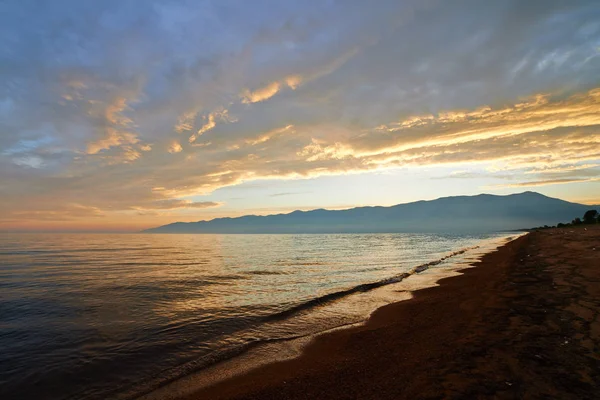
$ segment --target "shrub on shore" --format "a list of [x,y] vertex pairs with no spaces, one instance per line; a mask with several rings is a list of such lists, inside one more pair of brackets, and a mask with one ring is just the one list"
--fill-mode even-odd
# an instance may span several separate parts
[[598,217],[598,212],[595,210],[589,210],[584,214],[583,218],[583,222],[587,224],[592,224],[597,223]]
[[570,223],[559,223],[555,226],[550,226],[546,225],[542,227],[531,228],[532,230],[536,230],[554,228],[562,228],[566,227],[577,226],[587,224],[600,224],[600,213],[596,210],[589,210],[585,212],[582,219],[578,217],[573,219]]

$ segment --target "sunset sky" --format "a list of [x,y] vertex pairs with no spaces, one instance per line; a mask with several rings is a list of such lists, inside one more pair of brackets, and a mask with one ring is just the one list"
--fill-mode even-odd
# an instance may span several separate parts
[[600,1],[496,0],[283,1],[161,0],[46,1],[10,0],[0,4],[0,231],[34,230],[134,231],[167,223],[318,208],[338,209],[364,205],[385,205],[463,194],[506,194],[531,190],[578,203],[600,204]]

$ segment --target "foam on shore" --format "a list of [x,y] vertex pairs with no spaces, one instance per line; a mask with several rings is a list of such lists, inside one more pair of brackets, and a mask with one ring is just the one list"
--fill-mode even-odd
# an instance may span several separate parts
[[[382,280],[358,285],[354,287],[315,298],[277,314],[267,317],[262,328],[267,330],[269,325],[278,325],[285,322],[297,328],[301,325],[307,330],[298,333],[264,339],[250,340],[245,344],[224,352],[219,352],[186,365],[171,377],[162,377],[163,383],[142,395],[136,395],[125,397],[143,400],[167,399],[177,399],[222,381],[247,373],[252,370],[265,365],[295,358],[302,354],[302,349],[318,336],[342,329],[346,329],[364,324],[375,310],[388,304],[411,299],[414,291],[435,286],[440,279],[459,275],[461,270],[472,267],[482,256],[515,239],[524,234],[515,234],[508,236],[483,240],[476,246],[460,249],[441,258],[416,266],[408,271]],[[318,315],[342,315],[351,317],[340,319],[338,324],[328,325],[319,320]]]

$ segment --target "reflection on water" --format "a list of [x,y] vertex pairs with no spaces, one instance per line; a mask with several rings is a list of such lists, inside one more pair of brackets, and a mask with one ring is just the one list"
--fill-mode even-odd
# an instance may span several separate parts
[[[368,302],[361,293],[361,301],[347,302],[341,308],[334,303],[305,309],[299,305],[332,293],[392,277],[424,263],[438,259],[457,249],[472,247],[489,236],[453,236],[415,234],[245,235],[129,235],[22,234],[0,236],[0,399],[38,398],[53,399],[84,399],[127,398],[150,386],[178,376],[256,341],[296,335],[358,321]],[[283,319],[273,317],[295,307],[300,311]]]

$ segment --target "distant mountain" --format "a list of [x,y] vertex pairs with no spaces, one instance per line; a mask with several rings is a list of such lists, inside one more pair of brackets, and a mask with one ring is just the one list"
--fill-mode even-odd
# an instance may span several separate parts
[[461,196],[440,198],[432,201],[420,201],[387,207],[360,207],[344,210],[332,210],[318,209],[310,211],[296,211],[286,214],[259,216],[252,215],[235,218],[220,218],[212,220],[186,223],[179,222],[143,231],[147,233],[359,233],[424,232],[475,233],[522,229],[571,221],[574,217],[581,217],[588,209],[600,209],[600,206],[592,206],[574,203],[552,198],[533,192],[501,196],[485,194],[473,196]]

